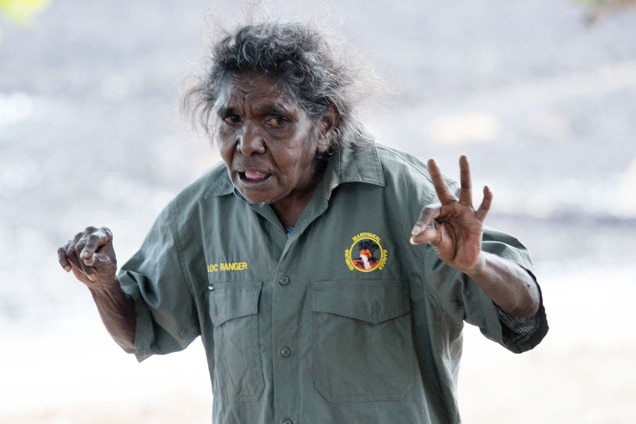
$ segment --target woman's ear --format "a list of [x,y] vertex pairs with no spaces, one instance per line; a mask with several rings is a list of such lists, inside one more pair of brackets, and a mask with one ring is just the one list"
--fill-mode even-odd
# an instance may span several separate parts
[[318,151],[321,153],[327,152],[332,146],[332,140],[335,135],[335,131],[339,120],[339,114],[335,106],[329,105],[319,119],[317,123],[318,137]]

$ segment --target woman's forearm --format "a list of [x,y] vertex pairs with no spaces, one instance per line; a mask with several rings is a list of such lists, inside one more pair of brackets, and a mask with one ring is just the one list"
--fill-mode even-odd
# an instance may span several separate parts
[[117,280],[110,284],[101,284],[98,288],[88,286],[93,297],[102,320],[107,330],[118,345],[122,347],[127,353],[135,353],[135,348],[134,343],[136,326],[135,313],[135,308],[132,299],[125,294]]
[[540,296],[538,287],[532,276],[523,268],[512,262],[493,254],[486,252],[481,252],[477,265],[472,270],[463,271],[478,284],[492,300],[496,304],[506,313],[515,317],[530,317],[536,314],[540,306]]

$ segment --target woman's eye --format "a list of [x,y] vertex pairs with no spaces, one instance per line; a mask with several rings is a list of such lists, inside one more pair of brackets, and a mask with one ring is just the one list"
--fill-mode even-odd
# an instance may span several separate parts
[[240,121],[240,117],[238,115],[232,114],[227,114],[223,119],[223,121],[227,124],[234,124]]
[[273,117],[269,117],[266,121],[266,124],[271,127],[278,127],[282,126],[286,122],[285,118],[278,116],[271,116]]

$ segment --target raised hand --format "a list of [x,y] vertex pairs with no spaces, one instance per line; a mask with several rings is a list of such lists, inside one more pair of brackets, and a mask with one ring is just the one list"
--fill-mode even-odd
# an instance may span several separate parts
[[492,194],[488,187],[484,187],[482,202],[477,210],[473,209],[470,169],[467,157],[462,155],[459,160],[461,189],[459,200],[455,197],[444,181],[441,171],[433,159],[428,160],[429,170],[439,203],[425,206],[413,228],[410,241],[414,244],[431,243],[440,258],[449,265],[466,272],[473,270],[478,264],[480,257],[483,222],[491,205]]

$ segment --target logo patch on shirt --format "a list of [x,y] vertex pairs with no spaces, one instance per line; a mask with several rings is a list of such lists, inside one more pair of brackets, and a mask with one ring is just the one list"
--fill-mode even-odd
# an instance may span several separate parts
[[351,271],[356,270],[362,272],[370,272],[383,269],[387,261],[387,250],[383,249],[380,243],[381,238],[375,234],[370,232],[361,232],[352,237],[353,242],[349,249],[345,250],[345,260],[348,267]]

